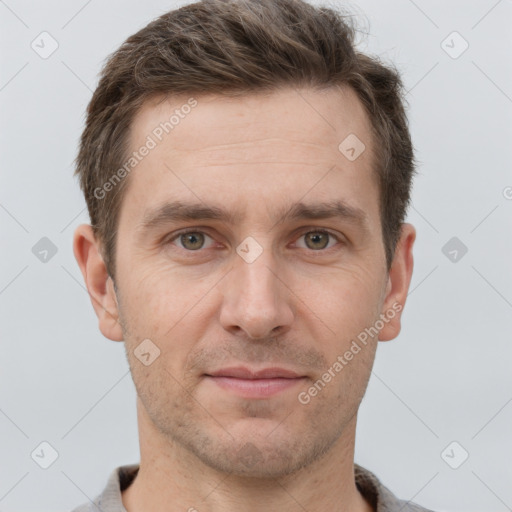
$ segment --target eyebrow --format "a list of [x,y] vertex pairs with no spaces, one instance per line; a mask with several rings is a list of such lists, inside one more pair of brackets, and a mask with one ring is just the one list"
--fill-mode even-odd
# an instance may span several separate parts
[[[173,222],[215,220],[230,224],[235,224],[242,221],[246,217],[240,211],[230,212],[220,207],[198,203],[186,203],[179,201],[172,201],[148,211],[144,214],[142,221],[137,224],[136,231],[142,233],[154,230]],[[272,217],[275,222],[273,226],[286,221],[309,220],[340,218],[354,225],[365,233],[369,232],[368,217],[365,211],[340,200],[335,201],[307,204],[299,202],[273,213]]]

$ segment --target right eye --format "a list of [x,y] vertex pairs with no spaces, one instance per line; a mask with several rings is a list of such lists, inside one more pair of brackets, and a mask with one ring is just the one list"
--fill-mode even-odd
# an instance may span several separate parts
[[178,233],[170,239],[169,239],[167,243],[175,243],[181,248],[188,251],[197,251],[204,248],[205,241],[208,239],[213,242],[212,238],[203,232],[195,230],[189,230]]

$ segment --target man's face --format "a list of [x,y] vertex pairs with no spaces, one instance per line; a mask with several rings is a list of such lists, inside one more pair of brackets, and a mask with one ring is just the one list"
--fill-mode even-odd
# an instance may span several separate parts
[[[337,372],[332,369],[362,331],[372,326],[384,311],[388,280],[378,207],[379,194],[374,168],[369,121],[354,92],[343,88],[322,92],[285,90],[266,95],[250,95],[236,99],[196,96],[197,105],[159,142],[153,130],[172,116],[189,98],[147,102],[132,124],[131,151],[146,145],[148,134],[158,143],[131,173],[120,213],[116,255],[119,313],[130,366],[144,415],[164,438],[183,447],[211,467],[238,474],[270,476],[286,475],[317,459],[338,441],[348,423],[353,422],[369,378],[378,337],[372,338]],[[168,208],[167,213],[203,208],[200,218],[164,214],[158,222],[146,223],[164,207],[180,201],[182,210]],[[362,146],[340,150],[338,145],[352,133],[367,147],[354,161]],[[305,214],[338,203],[348,209],[325,217]],[[146,339],[143,359],[150,360],[160,351],[160,355],[148,366],[139,361],[137,347]],[[313,393],[307,392],[331,367],[331,377]],[[226,218],[210,218],[206,209],[225,212]]]

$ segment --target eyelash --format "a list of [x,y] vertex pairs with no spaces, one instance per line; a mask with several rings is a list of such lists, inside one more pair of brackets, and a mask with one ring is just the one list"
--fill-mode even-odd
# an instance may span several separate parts
[[[317,233],[326,234],[335,239],[338,244],[344,244],[344,241],[338,236],[332,232],[328,230],[322,228],[314,229],[309,228],[305,231],[301,232],[297,240],[306,235],[310,233]],[[190,233],[201,233],[212,238],[210,235],[199,228],[188,228],[176,233],[170,238],[165,241],[165,244],[170,244],[176,240],[181,236]],[[309,252],[314,253],[328,253],[332,250],[336,248],[336,245],[325,249],[318,249],[320,250],[309,249]],[[195,250],[188,250],[180,247],[178,248],[190,253],[202,252],[202,249]],[[308,248],[300,248],[304,249],[308,250]]]

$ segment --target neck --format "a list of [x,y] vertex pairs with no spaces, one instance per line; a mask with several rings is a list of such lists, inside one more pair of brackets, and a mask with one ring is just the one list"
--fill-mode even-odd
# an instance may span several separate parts
[[353,459],[355,438],[356,416],[346,426],[339,439],[326,454],[308,466],[292,474],[277,479],[244,477],[222,473],[208,466],[182,446],[167,438],[153,426],[146,414],[143,405],[138,400],[138,414],[141,458],[139,471],[134,481],[122,494],[122,500],[127,512],[141,512],[148,509],[157,512],[240,512],[255,512],[263,509],[278,510],[282,512],[297,512],[305,510],[312,512],[331,510],[338,512],[373,512],[373,509],[359,492],[355,484]]

